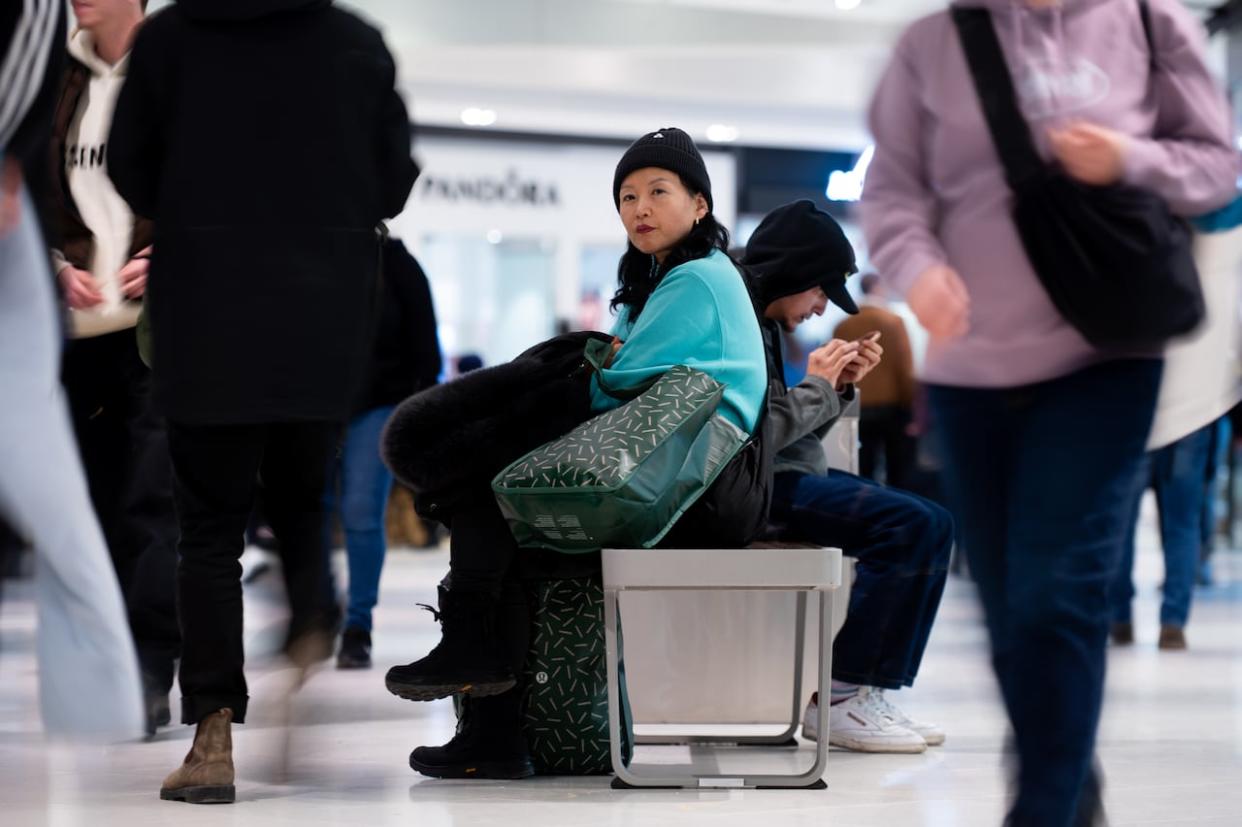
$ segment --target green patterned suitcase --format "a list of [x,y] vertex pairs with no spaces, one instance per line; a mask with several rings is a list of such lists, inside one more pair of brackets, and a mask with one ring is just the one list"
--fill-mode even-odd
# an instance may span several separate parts
[[[549,775],[594,775],[611,773],[602,580],[597,576],[542,580],[530,583],[529,599],[532,610],[533,634],[525,671],[524,729],[536,772]],[[622,721],[622,755],[628,763],[632,742],[629,708],[624,689],[624,673],[621,669]]]

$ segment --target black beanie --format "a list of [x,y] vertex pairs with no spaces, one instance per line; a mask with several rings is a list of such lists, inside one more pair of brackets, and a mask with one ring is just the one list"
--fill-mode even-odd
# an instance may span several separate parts
[[765,307],[780,298],[820,286],[831,300],[847,313],[854,314],[859,310],[845,286],[846,277],[857,272],[854,250],[838,223],[826,212],[817,208],[812,201],[804,199],[778,207],[766,216],[750,237],[742,262],[751,272],[760,302]]
[[620,189],[626,177],[636,170],[651,167],[658,167],[676,173],[690,190],[702,194],[706,200],[709,213],[713,208],[710,180],[703,158],[689,135],[682,130],[674,127],[667,127],[642,136],[630,146],[620,160],[616,168],[613,185],[614,201],[619,211],[620,201]]

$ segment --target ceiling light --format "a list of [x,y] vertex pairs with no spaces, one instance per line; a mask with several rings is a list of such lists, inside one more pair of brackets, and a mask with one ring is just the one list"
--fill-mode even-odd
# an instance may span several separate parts
[[497,122],[497,115],[494,110],[472,107],[463,110],[461,113],[461,119],[463,123],[469,126],[490,126]]
[[706,129],[706,136],[709,141],[721,143],[734,141],[738,138],[739,130],[735,127],[722,124],[713,124]]
[[495,245],[500,244],[503,240],[503,233],[498,229],[490,229],[486,235],[487,241],[491,244]]

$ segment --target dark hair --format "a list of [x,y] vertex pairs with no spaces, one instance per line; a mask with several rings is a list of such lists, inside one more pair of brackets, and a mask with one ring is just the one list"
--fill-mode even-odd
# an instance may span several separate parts
[[627,249],[620,259],[618,270],[618,288],[612,299],[610,306],[614,310],[623,305],[629,308],[629,319],[632,323],[638,318],[651,294],[670,270],[689,261],[705,257],[717,249],[727,253],[731,237],[726,229],[710,211],[694,225],[691,230],[669,253],[662,264],[657,264],[654,256],[642,253],[631,243],[627,243]]
[[880,279],[877,274],[869,272],[863,275],[860,280],[860,285],[864,295],[872,295],[880,286]]

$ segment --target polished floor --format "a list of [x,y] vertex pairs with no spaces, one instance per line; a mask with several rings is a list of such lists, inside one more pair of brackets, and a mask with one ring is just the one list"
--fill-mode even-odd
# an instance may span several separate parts
[[[514,782],[445,782],[418,777],[405,764],[411,747],[448,738],[454,726],[448,703],[416,704],[394,699],[381,686],[384,668],[422,654],[434,639],[435,627],[415,603],[430,602],[446,563],[445,552],[392,551],[386,572],[376,634],[376,668],[368,672],[318,671],[300,692],[290,695],[294,674],[270,655],[280,639],[278,578],[263,577],[247,590],[252,707],[250,724],[234,729],[239,801],[234,806],[198,807],[157,800],[159,781],[182,759],[191,738],[188,727],[170,727],[151,742],[99,747],[45,745],[39,733],[33,648],[34,614],[24,583],[8,587],[0,614],[0,825],[338,825],[615,825],[834,825],[931,825],[947,827],[1000,824],[1007,794],[1002,749],[1006,726],[992,686],[976,609],[968,584],[951,582],[917,687],[893,697],[910,711],[943,724],[950,734],[946,746],[915,756],[878,756],[832,751],[826,791],[612,791],[606,778],[548,778]],[[1163,653],[1154,648],[1160,563],[1146,513],[1138,567],[1137,645],[1111,655],[1108,702],[1099,742],[1112,825],[1242,825],[1242,552],[1218,554],[1217,586],[1197,593],[1187,653]],[[794,755],[759,756],[773,767],[810,757],[809,745]],[[678,747],[643,748],[654,761],[677,758]],[[84,676],[82,703],[90,704],[89,680]]]

